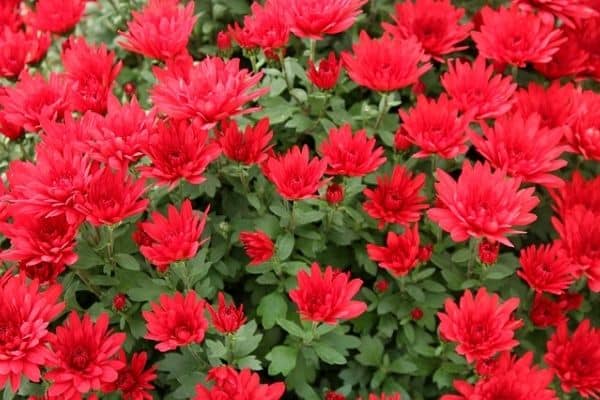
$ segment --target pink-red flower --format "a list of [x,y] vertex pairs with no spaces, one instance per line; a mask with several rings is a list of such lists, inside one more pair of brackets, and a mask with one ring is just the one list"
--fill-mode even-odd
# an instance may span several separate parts
[[436,206],[428,211],[428,216],[444,230],[450,233],[453,240],[457,242],[466,241],[469,237],[480,238],[485,238],[492,242],[497,241],[510,247],[513,246],[506,236],[523,232],[514,228],[528,225],[537,219],[536,215],[531,212],[539,203],[539,199],[534,196],[534,188],[519,189],[521,181],[517,178],[507,177],[504,172],[499,170],[492,172],[489,164],[477,163],[473,166],[466,160],[462,167],[462,173],[456,182],[446,172],[440,169],[436,171],[437,181],[435,185],[437,200]]
[[462,50],[467,47],[457,45],[467,38],[472,28],[472,23],[460,24],[466,10],[459,8],[455,8],[449,0],[411,0],[396,4],[395,13],[393,17],[395,25],[384,23],[383,26],[386,31],[398,37],[405,38],[416,36],[426,53],[437,59],[442,59],[443,55],[453,52]]
[[52,354],[47,364],[50,370],[45,374],[45,378],[50,381],[49,395],[65,399],[79,400],[88,392],[99,390],[105,385],[117,381],[120,370],[125,367],[125,363],[115,357],[127,337],[124,333],[113,333],[109,328],[109,316],[105,313],[101,314],[94,324],[86,313],[81,320],[76,312],[72,312],[62,326],[56,327],[56,333],[50,337],[51,349]]
[[234,120],[226,120],[221,123],[221,129],[217,131],[217,140],[225,156],[230,159],[248,165],[263,163],[268,158],[267,152],[271,147],[270,143],[273,137],[273,133],[270,129],[269,118],[262,118],[255,126],[247,125],[243,131],[239,129],[237,122]]
[[498,295],[488,293],[485,287],[481,287],[474,297],[470,290],[465,291],[457,305],[452,299],[447,299],[445,303],[445,312],[437,313],[440,320],[439,332],[444,340],[455,342],[457,345],[456,349],[457,353],[465,356],[468,362],[487,359],[502,351],[507,351],[518,345],[518,341],[514,337],[515,330],[522,326],[522,321],[513,318],[513,313],[519,306],[519,298],[511,298],[504,302],[500,302]]
[[133,353],[129,363],[128,362],[126,353],[122,350],[119,350],[118,359],[124,363],[125,367],[119,371],[119,375],[116,381],[104,385],[103,392],[110,393],[118,391],[124,400],[152,400],[153,398],[150,392],[154,387],[152,383],[157,376],[155,366],[146,369],[148,356],[146,352]]
[[[262,49],[267,57],[278,59],[283,55],[283,51],[289,40],[290,28],[288,21],[285,14],[288,4],[279,0],[267,0],[262,7],[258,2],[253,2],[251,6],[251,14],[244,17],[244,25],[243,29],[236,25],[232,28],[242,47],[258,47]],[[246,36],[245,40],[238,38],[243,35]]]
[[592,17],[597,15],[594,9],[587,5],[585,0],[514,0],[512,3],[527,11],[536,12],[544,19],[550,23],[554,23],[554,17],[558,18],[568,26],[573,26],[575,21]]
[[240,241],[242,242],[244,249],[250,260],[250,265],[258,265],[270,260],[274,253],[274,244],[270,237],[262,231],[258,230],[253,232],[247,231],[240,232]]
[[195,291],[189,291],[185,296],[178,292],[171,296],[164,294],[159,297],[159,303],[150,303],[151,309],[142,313],[147,329],[146,339],[158,342],[155,346],[156,349],[162,352],[174,350],[179,347],[188,345],[194,343],[201,343],[204,339],[206,331],[208,328],[208,323],[204,315],[206,302],[202,299],[197,297]]
[[558,51],[554,53],[550,62],[542,63],[534,63],[534,68],[545,77],[549,79],[559,79],[565,77],[574,77],[585,73],[594,64],[589,60],[590,55],[586,49],[584,49],[581,43],[581,33],[568,29],[563,30],[566,40],[559,47]]
[[28,284],[24,275],[14,276],[7,272],[0,279],[0,388],[5,389],[9,384],[14,394],[19,389],[22,377],[33,382],[39,382],[41,377],[40,368],[45,367],[50,355],[47,345],[49,337],[48,325],[59,315],[65,304],[58,301],[62,291],[61,285],[52,285],[42,291],[38,282],[34,281]]
[[36,31],[31,31],[13,30],[9,27],[4,25],[0,22],[0,39],[0,77],[14,78],[18,76],[23,70],[27,64],[36,62],[45,55],[51,40],[49,34]]
[[369,0],[330,0],[325,2],[321,0],[290,0],[286,5],[288,22],[292,33],[301,38],[306,38],[319,40],[325,35],[331,35],[343,32],[352,26],[356,18],[361,12],[361,7]]
[[424,51],[420,44],[415,37],[401,39],[388,34],[378,39],[371,39],[365,31],[361,31],[358,42],[354,43],[352,47],[353,52],[343,52],[341,56],[346,70],[350,78],[359,85],[375,91],[386,92],[398,90],[416,83],[421,75],[430,70],[431,64],[427,63],[429,57],[425,55]]
[[285,389],[284,383],[279,382],[268,384],[261,384],[259,375],[247,369],[243,369],[239,371],[225,365],[212,368],[208,373],[206,380],[213,383],[211,388],[199,383],[196,387],[196,396],[192,399],[197,400],[218,400],[233,399],[256,400],[279,400],[283,396]]
[[377,170],[386,160],[382,147],[376,147],[376,140],[373,138],[368,138],[365,130],[359,130],[353,134],[350,124],[345,124],[338,128],[330,128],[328,137],[320,144],[320,152],[327,161],[328,165],[326,173],[330,175],[357,176],[364,176]]
[[377,186],[372,189],[365,189],[363,192],[367,200],[364,202],[363,207],[367,214],[378,221],[380,229],[388,223],[394,224],[407,225],[416,222],[420,219],[422,213],[428,206],[426,202],[426,198],[420,194],[425,182],[425,174],[418,174],[413,177],[412,173],[401,166],[398,165],[394,167],[391,175],[383,175],[377,177]]
[[194,13],[194,1],[189,1],[185,7],[181,5],[179,0],[150,0],[142,10],[132,12],[132,19],[128,24],[128,31],[121,34],[120,46],[130,51],[149,57],[165,61],[171,59],[180,54],[186,52],[188,41],[197,19]]
[[500,249],[500,242],[491,242],[485,239],[484,239],[479,243],[477,251],[479,260],[486,265],[491,265],[495,264],[498,258],[499,253]]
[[312,60],[308,60],[307,77],[313,85],[322,90],[330,90],[335,87],[340,77],[342,66],[341,60],[338,60],[334,52],[330,52],[327,58],[322,59],[316,65]]
[[336,205],[340,203],[344,200],[345,194],[345,190],[342,185],[335,183],[331,183],[327,188],[325,196],[326,201],[331,205]]
[[216,330],[224,334],[228,334],[235,333],[246,321],[246,317],[243,310],[243,304],[239,308],[233,303],[227,305],[223,292],[218,292],[218,308],[215,310],[212,306],[208,305],[208,310],[211,316],[212,324]]
[[583,208],[591,211],[595,214],[600,214],[600,177],[596,177],[588,180],[584,179],[579,170],[574,170],[571,180],[566,181],[564,186],[551,192],[554,203],[554,209],[556,213],[560,218],[564,218],[568,212],[578,206],[582,206]]
[[536,293],[534,299],[533,303],[531,306],[530,316],[531,320],[536,327],[544,328],[557,326],[566,320],[565,311],[561,303],[550,298],[541,293]]
[[551,245],[542,245],[537,247],[533,245],[523,249],[520,254],[520,262],[521,268],[517,272],[518,276],[525,280],[529,286],[537,292],[545,292],[560,295],[574,282],[578,273],[577,269],[561,248],[559,244],[555,242]]
[[403,234],[397,234],[392,231],[388,232],[386,240],[386,246],[380,246],[372,244],[367,244],[367,253],[370,259],[378,263],[380,267],[387,270],[396,277],[406,276],[420,261],[419,257],[420,241],[419,233],[417,224],[411,227],[407,227]]
[[575,117],[570,130],[566,131],[566,140],[574,152],[581,154],[585,159],[600,160],[600,95],[590,90],[586,90],[579,94],[576,101],[576,108]]
[[29,10],[25,16],[25,21],[29,24],[42,31],[48,31],[53,33],[62,34],[68,33],[80,20],[84,13],[87,0],[67,0],[58,2],[55,0],[36,0],[34,10]]
[[320,266],[316,263],[312,263],[310,274],[303,270],[297,274],[298,287],[289,292],[289,296],[297,306],[302,319],[315,322],[323,322],[329,324],[337,324],[339,320],[347,320],[356,318],[366,311],[367,306],[364,302],[352,300],[362,286],[362,279],[350,279],[349,273],[344,273],[329,266],[322,272]]
[[[379,394],[375,394],[371,393],[372,394],[369,394],[368,400],[401,400],[401,395],[398,393],[392,394],[388,394],[390,395],[383,393]],[[361,398],[357,399],[361,400]]]

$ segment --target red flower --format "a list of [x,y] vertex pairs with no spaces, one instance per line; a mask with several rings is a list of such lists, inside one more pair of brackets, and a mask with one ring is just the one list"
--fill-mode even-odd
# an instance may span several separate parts
[[28,63],[34,63],[40,58],[44,56],[50,44],[50,38],[49,34],[36,31],[29,31],[13,30],[0,22],[0,26],[4,26],[0,31],[0,62],[0,77],[14,78],[20,74]]
[[543,328],[556,326],[567,320],[566,319],[563,308],[559,302],[556,302],[540,293],[536,293],[531,309],[530,316],[531,320],[535,326]]
[[494,167],[503,170],[510,176],[519,178],[524,182],[536,183],[548,187],[560,187],[563,183],[562,179],[552,173],[567,165],[567,161],[560,159],[561,154],[566,151],[567,147],[561,144],[563,137],[563,130],[542,127],[540,114],[532,114],[526,117],[518,114],[506,115],[497,119],[492,129],[485,123],[480,123],[485,139],[475,133],[471,133],[471,140],[480,154]]
[[407,150],[411,147],[412,143],[409,140],[407,135],[402,126],[400,126],[396,131],[394,137],[394,150],[397,151],[402,152]]
[[590,321],[586,319],[580,323],[576,330],[570,336],[566,321],[559,325],[555,333],[547,344],[548,350],[544,360],[560,380],[562,389],[567,393],[574,389],[584,398],[600,398],[600,371],[596,366],[600,364],[600,330],[590,326]]
[[571,130],[566,131],[566,141],[572,147],[573,151],[582,155],[585,159],[600,160],[600,145],[598,138],[600,135],[600,94],[586,90],[578,96],[575,115]]
[[198,63],[192,65],[191,60],[186,62],[175,61],[167,64],[166,69],[153,68],[154,73],[158,81],[151,90],[151,98],[158,109],[174,119],[195,118],[206,129],[212,128],[216,123],[234,116],[254,112],[256,108],[243,108],[247,103],[260,97],[270,90],[266,87],[253,90],[263,76],[262,72],[254,74],[245,69],[240,69],[240,59],[234,59],[226,61],[219,58],[207,57]]
[[380,293],[384,293],[388,290],[390,285],[388,281],[384,279],[381,279],[376,281],[374,286],[375,290],[379,292]]
[[492,265],[496,263],[498,257],[500,245],[498,242],[493,243],[484,239],[479,243],[478,250],[478,256],[480,261],[484,264],[488,265]]
[[152,400],[153,396],[149,392],[154,388],[152,381],[157,378],[156,370],[153,366],[146,370],[145,369],[148,357],[146,352],[133,353],[129,364],[127,361],[127,355],[123,350],[119,350],[118,359],[124,363],[125,367],[119,371],[119,375],[117,380],[103,386],[102,390],[107,393],[119,391],[123,400]]
[[425,174],[418,174],[413,177],[412,173],[398,165],[394,167],[391,175],[383,175],[377,177],[377,187],[373,189],[365,189],[363,192],[367,199],[363,206],[368,215],[379,221],[379,229],[388,223],[406,225],[416,222],[420,219],[422,211],[428,207],[426,203],[426,198],[420,194],[425,182]]
[[[388,395],[383,393],[379,395],[377,394],[369,394],[368,400],[401,400],[401,395],[398,393],[394,393],[396,394]],[[358,400],[363,400],[359,396]]]
[[522,326],[522,321],[514,319],[512,315],[519,305],[519,299],[514,297],[501,304],[497,294],[488,294],[486,287],[481,287],[474,298],[470,290],[465,291],[458,305],[449,298],[445,303],[445,313],[441,312],[437,314],[440,320],[439,330],[443,339],[457,343],[456,352],[465,356],[469,363],[478,360],[483,360],[491,357],[500,352],[509,350],[518,345],[518,341],[514,339],[514,331]]
[[91,391],[100,390],[102,386],[118,380],[119,372],[126,364],[122,361],[114,358],[126,339],[126,335],[122,333],[112,333],[108,328],[110,319],[106,313],[101,314],[94,324],[86,313],[81,321],[76,312],[72,312],[62,326],[56,327],[56,334],[50,337],[52,355],[47,365],[50,369],[44,377],[51,382],[48,394],[65,399],[79,400],[85,394]]
[[320,40],[325,35],[331,35],[343,32],[352,26],[356,18],[361,12],[361,7],[369,0],[330,0],[326,2],[322,0],[291,0],[286,4],[288,12],[288,21],[292,33],[301,38],[306,38]]
[[517,275],[527,282],[528,285],[537,292],[545,292],[560,295],[574,282],[579,272],[577,268],[565,254],[559,244],[555,242],[551,245],[542,245],[537,247],[533,245],[521,250],[520,256],[520,260],[521,269],[517,271]]
[[566,181],[564,186],[551,192],[552,197],[555,204],[553,208],[560,218],[564,218],[568,212],[578,206],[591,211],[595,214],[600,214],[600,176],[589,180],[584,179],[578,170],[575,170],[570,181]]
[[493,66],[486,67],[485,59],[481,57],[471,63],[458,60],[448,63],[448,72],[441,76],[442,85],[454,103],[465,113],[471,113],[475,119],[483,119],[496,118],[508,112],[511,108],[514,102],[513,96],[517,86],[510,77],[504,77],[500,75],[495,75]]
[[329,166],[326,173],[330,175],[357,176],[364,176],[377,170],[386,160],[382,147],[376,147],[376,140],[373,138],[368,138],[365,130],[360,130],[353,134],[350,124],[345,124],[338,128],[330,128],[328,137],[320,144],[320,151],[327,162]]
[[330,52],[327,58],[321,60],[317,65],[312,60],[308,60],[307,78],[317,87],[322,90],[330,90],[335,87],[339,79],[342,67],[341,60],[338,60],[334,52]]
[[342,394],[336,392],[330,391],[328,391],[325,396],[325,399],[323,400],[346,400],[346,397]]
[[18,8],[22,2],[19,0],[8,0],[0,3],[0,26],[9,28],[14,31],[17,31],[23,23]]
[[240,233],[239,237],[250,260],[250,265],[258,265],[271,259],[274,253],[274,244],[270,237],[262,231],[258,230],[254,232],[246,231]]
[[428,262],[431,258],[433,251],[433,245],[431,244],[427,244],[429,245],[421,246],[419,249],[419,253],[418,257],[421,262]]
[[199,184],[207,180],[203,175],[210,163],[219,157],[221,150],[218,144],[209,140],[208,132],[202,128],[201,124],[184,120],[178,121],[169,120],[165,121],[159,121],[155,128],[150,134],[148,142],[144,150],[152,162],[151,166],[143,166],[139,168],[142,176],[156,179],[158,184],[168,186],[172,190],[182,178],[193,184]]
[[218,308],[216,311],[212,306],[208,305],[208,310],[211,316],[212,322],[216,330],[224,334],[228,334],[235,333],[247,320],[243,310],[243,304],[238,309],[234,303],[227,305],[223,292],[218,292]]
[[417,308],[412,309],[410,314],[412,319],[416,321],[423,319],[424,313],[422,309],[417,307]]
[[86,4],[86,0],[67,0],[58,2],[55,0],[38,0],[35,4],[35,11],[29,10],[25,16],[25,20],[29,25],[33,26],[42,31],[47,31],[59,34],[64,34],[74,28],[84,14]]
[[157,266],[167,265],[176,262],[190,259],[195,256],[199,248],[205,241],[201,241],[200,237],[204,229],[209,209],[209,206],[201,216],[192,210],[192,204],[188,198],[182,204],[179,212],[172,204],[167,207],[167,218],[158,212],[151,213],[152,222],[145,222],[140,225],[147,236],[151,237],[152,243],[140,246],[140,252],[152,263]]
[[367,244],[367,252],[370,259],[379,263],[379,266],[387,270],[396,277],[406,276],[419,262],[419,247],[420,241],[418,227],[415,223],[411,229],[407,227],[404,233],[399,235],[391,231],[387,233],[386,246],[379,246],[372,244]]
[[128,24],[128,31],[120,34],[122,40],[118,43],[125,49],[149,57],[165,61],[173,58],[181,53],[185,53],[189,38],[197,19],[194,15],[194,2],[190,1],[184,8],[178,0],[150,0],[142,10],[132,12],[132,19]]
[[323,322],[329,324],[336,324],[340,320],[354,319],[366,311],[367,306],[364,302],[351,300],[362,286],[362,279],[350,279],[349,273],[343,273],[328,266],[323,274],[318,263],[312,263],[310,274],[303,270],[297,274],[298,287],[290,291],[289,296],[297,306],[302,319],[317,322]]
[[528,225],[537,219],[536,215],[530,212],[539,203],[539,199],[534,196],[534,188],[523,189],[519,190],[520,180],[515,178],[509,178],[500,170],[492,172],[489,164],[476,163],[473,167],[468,161],[463,162],[461,175],[456,182],[444,171],[439,168],[436,172],[437,181],[435,185],[437,200],[436,206],[428,211],[429,218],[440,225],[442,229],[450,233],[452,240],[459,242],[466,241],[469,237],[484,238],[492,242],[497,241],[508,246],[514,247],[505,235],[524,233],[514,227]]
[[527,63],[546,63],[551,61],[554,54],[558,51],[559,47],[566,39],[560,29],[555,29],[553,23],[548,23],[538,15],[531,13],[519,11],[517,7],[494,9],[486,6],[481,11],[483,23],[478,32],[473,32],[472,37],[476,44],[480,54],[484,57],[500,63],[506,63],[524,68]]
[[341,56],[349,77],[359,85],[381,92],[386,92],[398,90],[416,83],[421,75],[430,70],[431,64],[427,63],[428,59],[419,43],[415,37],[405,39],[395,38],[387,34],[379,39],[371,39],[366,32],[361,31],[358,42],[353,44],[353,54],[344,51]]
[[[267,56],[274,55],[276,59],[280,58],[276,51],[282,51],[289,41],[290,27],[286,19],[285,10],[281,1],[277,0],[267,0],[263,7],[257,2],[253,2],[251,6],[251,15],[244,17],[244,23],[243,34],[247,35],[246,43],[242,39],[240,45],[243,47],[259,47],[264,51]],[[237,27],[232,29],[238,31],[242,28]]]
[[[6,115],[0,104],[0,134],[5,136],[11,140],[15,140],[19,138],[26,133],[22,126],[13,124],[7,121],[5,116]],[[5,91],[3,87],[0,87],[0,103],[2,95]]]
[[230,49],[231,49],[232,45],[231,40],[231,35],[226,31],[219,31],[217,35],[216,42],[218,49],[222,51],[226,51]]
[[70,94],[70,101],[73,109],[82,112],[90,110],[102,114],[106,112],[107,104],[114,82],[120,71],[122,62],[115,63],[115,54],[108,51],[105,45],[97,46],[90,46],[84,38],[70,37],[68,41],[68,45],[61,55],[67,79],[73,84]]
[[24,275],[14,276],[9,273],[4,274],[0,282],[0,389],[6,389],[9,383],[14,394],[19,389],[22,377],[33,382],[40,382],[40,367],[45,366],[50,355],[47,345],[49,337],[48,326],[64,308],[64,303],[58,302],[62,289],[60,285],[53,285],[41,292],[38,281],[27,284]]
[[304,145],[301,150],[297,145],[293,147],[284,154],[274,157],[269,158],[266,162],[267,166],[267,178],[275,185],[278,192],[284,199],[291,200],[299,200],[314,197],[316,191],[327,182],[322,179],[327,167],[327,161],[316,157],[310,159],[308,146]]
[[127,305],[127,296],[123,293],[117,293],[113,298],[112,305],[115,310],[119,312],[120,312],[126,309]]
[[208,323],[204,316],[205,306],[205,300],[199,299],[194,291],[190,291],[185,296],[178,292],[171,296],[164,294],[160,295],[158,303],[150,303],[151,310],[142,312],[143,317],[146,322],[147,331],[146,339],[158,342],[154,347],[161,352],[171,351],[181,346],[185,346],[192,343],[201,343],[204,339],[206,330],[208,329]]
[[243,133],[239,128],[237,122],[233,120],[226,120],[221,123],[221,129],[217,131],[217,140],[225,156],[232,160],[248,165],[263,163],[267,158],[267,152],[272,146],[269,144],[273,137],[273,133],[270,129],[269,118],[262,118],[255,126],[247,125]]
[[326,197],[326,201],[331,205],[336,205],[340,203],[344,200],[344,188],[341,184],[334,183],[327,186]]
[[593,65],[589,60],[590,55],[582,46],[580,42],[581,34],[570,29],[563,30],[566,40],[560,45],[558,51],[552,57],[552,61],[545,63],[535,63],[534,68],[548,79],[559,79],[565,77],[576,76],[585,73],[589,66]]
[[554,23],[554,17],[558,18],[568,26],[573,26],[576,20],[578,20],[592,17],[597,15],[593,8],[589,7],[585,4],[585,0],[573,0],[569,1],[561,0],[514,0],[512,3],[518,5],[520,9],[531,12],[536,12],[541,15],[542,18],[550,23]]
[[414,36],[418,39],[426,53],[439,60],[446,54],[465,49],[468,47],[456,45],[467,38],[472,28],[472,23],[461,24],[459,20],[463,18],[465,10],[461,8],[455,8],[449,0],[415,0],[396,4],[396,12],[393,17],[395,25],[383,23],[383,27],[387,32],[404,39]]
[[408,141],[421,148],[413,157],[421,158],[436,154],[442,158],[451,159],[469,150],[466,144],[469,130],[470,115],[459,115],[459,108],[453,102],[449,101],[446,95],[442,94],[438,100],[430,99],[424,96],[418,96],[416,106],[409,111],[399,110],[399,114],[403,121],[402,127],[403,133]]
[[593,0],[588,3],[594,7],[599,16],[596,17],[579,20],[573,33],[573,36],[576,37],[579,45],[584,51],[588,53],[588,60],[586,64],[586,72],[597,80],[600,79],[600,4],[595,3]]
[[206,380],[213,383],[212,387],[208,388],[201,383],[196,386],[196,395],[193,400],[218,400],[233,399],[256,400],[279,400],[283,396],[285,389],[284,383],[279,382],[268,384],[261,384],[259,375],[247,369],[237,371],[230,367],[225,365],[212,368],[208,373]]

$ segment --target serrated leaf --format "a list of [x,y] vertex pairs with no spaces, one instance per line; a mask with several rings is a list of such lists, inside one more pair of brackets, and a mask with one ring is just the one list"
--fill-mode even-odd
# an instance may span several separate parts
[[128,254],[120,253],[122,254],[116,254],[114,257],[118,265],[125,269],[134,271],[138,271],[141,269],[140,266],[139,262],[132,256]]
[[293,322],[286,319],[277,319],[277,324],[287,332],[292,335],[298,337],[304,337],[305,333],[303,329],[298,325]]
[[264,328],[269,329],[273,327],[278,319],[285,317],[287,310],[287,302],[279,292],[274,292],[262,298],[257,309],[257,314],[262,317],[262,324]]
[[298,353],[298,349],[288,346],[276,346],[264,357],[271,362],[267,372],[271,375],[281,374],[286,376],[295,368]]
[[283,261],[287,260],[292,253],[294,248],[295,239],[293,233],[288,232],[283,235],[279,236],[276,243],[276,254],[279,260]]
[[361,345],[359,348],[360,353],[356,356],[356,360],[362,364],[366,366],[379,366],[381,362],[383,356],[384,348],[383,344],[380,339],[374,337],[364,336],[361,340]]
[[322,342],[319,342],[314,344],[313,348],[320,359],[325,362],[329,364],[338,365],[342,365],[346,363],[346,358],[339,352],[334,348]]

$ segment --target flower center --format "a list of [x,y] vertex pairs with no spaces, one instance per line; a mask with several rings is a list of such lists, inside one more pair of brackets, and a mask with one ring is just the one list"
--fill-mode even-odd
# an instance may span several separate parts
[[77,347],[72,353],[71,358],[71,366],[76,369],[81,370],[85,369],[88,365],[90,360],[89,354],[87,350],[81,347]]

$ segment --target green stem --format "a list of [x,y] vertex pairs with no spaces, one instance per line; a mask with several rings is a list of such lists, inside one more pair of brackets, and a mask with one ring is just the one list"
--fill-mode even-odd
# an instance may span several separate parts
[[314,62],[315,62],[316,52],[316,45],[317,43],[315,39],[310,39],[309,42],[309,59]]
[[467,266],[467,278],[471,279],[473,273],[472,269],[477,257],[477,253],[478,241],[476,238],[471,238],[469,242],[469,258]]
[[289,225],[288,227],[289,231],[293,233],[295,229],[296,225],[296,218],[295,213],[296,203],[295,201],[291,201],[291,210],[290,214]]
[[234,338],[233,335],[229,334],[225,336],[225,344],[227,353],[226,354],[226,360],[228,365],[232,365],[234,360],[233,347],[234,342]]
[[285,56],[283,50],[278,50],[279,60],[281,66],[282,74],[286,84],[289,93],[290,92],[291,92],[293,88],[293,85],[289,78],[289,77],[286,66],[285,65]]
[[378,129],[383,119],[383,116],[387,113],[389,104],[389,93],[386,92],[381,94],[381,99],[379,105],[379,109],[377,118],[374,126],[374,130]]
[[103,298],[102,297],[100,290],[97,289],[89,280],[83,271],[75,269],[74,268],[74,273],[87,288],[90,291],[99,299]]

